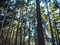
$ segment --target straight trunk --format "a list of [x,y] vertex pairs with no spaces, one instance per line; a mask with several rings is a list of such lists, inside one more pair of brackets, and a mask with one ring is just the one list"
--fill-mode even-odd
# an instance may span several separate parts
[[18,19],[18,24],[16,34],[15,42],[14,45],[17,45],[17,38],[18,36],[19,24],[20,21]]
[[52,45],[56,45],[55,44],[54,36],[52,28],[51,23],[49,12],[47,2],[47,0],[46,1],[47,10],[49,21],[51,33],[52,41]]
[[20,45],[22,45],[22,27],[20,27]]
[[25,28],[24,30],[24,36],[23,41],[23,45],[25,45]]
[[31,34],[30,29],[27,30],[29,30],[28,41],[28,45],[30,45],[30,32]]
[[[20,14],[21,17],[20,16],[21,26],[20,26],[20,45],[24,45],[22,44],[22,23],[23,23],[23,7],[21,7],[21,14]],[[22,15],[22,16],[21,15]]]
[[38,43],[37,45],[45,45],[44,39],[44,35],[42,26],[42,22],[40,9],[40,5],[39,0],[36,0],[36,9],[37,21],[37,30],[35,31],[37,31]]
[[10,45],[9,42],[10,44],[9,40],[9,36],[10,28],[10,26],[7,32],[5,43],[5,45],[9,45],[8,44]]

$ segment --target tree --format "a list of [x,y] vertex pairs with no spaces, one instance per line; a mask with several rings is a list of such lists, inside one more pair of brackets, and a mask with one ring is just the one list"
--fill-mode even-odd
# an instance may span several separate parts
[[37,31],[38,37],[37,35],[38,39],[38,44],[36,45],[45,45],[44,38],[43,30],[42,25],[41,14],[40,10],[40,6],[39,2],[41,1],[37,0],[39,1],[36,0],[36,9],[37,21]]

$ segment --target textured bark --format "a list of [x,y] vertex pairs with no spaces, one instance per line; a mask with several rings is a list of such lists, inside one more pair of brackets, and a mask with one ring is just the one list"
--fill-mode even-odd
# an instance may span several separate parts
[[37,33],[38,37],[37,35],[38,39],[38,44],[36,45],[45,45],[44,39],[44,35],[42,26],[42,22],[40,9],[40,5],[39,0],[36,0],[36,9],[37,21]]

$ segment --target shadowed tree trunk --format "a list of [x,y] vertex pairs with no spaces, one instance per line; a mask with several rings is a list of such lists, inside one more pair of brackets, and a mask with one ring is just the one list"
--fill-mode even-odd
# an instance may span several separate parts
[[[4,32],[3,27],[5,22],[4,22],[6,19],[8,9],[9,5],[8,3],[6,10],[7,11],[3,11],[5,12],[4,16],[1,27],[0,33],[1,41],[5,40],[4,39],[3,30]],[[6,1],[2,0],[0,2],[2,1],[2,3]],[[3,4],[0,3],[2,6]]]
[[[25,25],[24,25],[24,30],[23,30],[24,34],[23,34],[23,45],[25,45],[25,29],[27,28],[25,27],[26,26],[26,22],[24,21]],[[23,19],[24,20],[24,19]]]
[[23,27],[20,27],[20,45],[22,45],[22,29],[21,28]]
[[29,30],[28,41],[28,45],[30,45],[30,34],[31,36],[30,28],[27,30]]
[[25,45],[25,26],[24,28],[24,36],[23,41],[23,45]]
[[37,21],[37,30],[36,28],[37,33],[38,43],[37,45],[45,45],[44,39],[44,35],[42,26],[42,22],[40,9],[40,3],[39,2],[41,1],[37,0],[36,1],[36,9]]
[[[9,45],[8,44],[10,45],[10,42],[9,39],[10,41],[9,36],[10,30],[10,26],[9,26],[6,37],[5,41],[5,45]],[[10,24],[9,23],[9,25],[10,25]]]
[[23,14],[23,7],[21,7],[21,12],[20,14],[21,18],[20,16],[21,25],[19,29],[20,31],[20,45],[24,45],[22,43],[22,37],[23,39],[22,34],[22,29],[23,17],[22,18]]

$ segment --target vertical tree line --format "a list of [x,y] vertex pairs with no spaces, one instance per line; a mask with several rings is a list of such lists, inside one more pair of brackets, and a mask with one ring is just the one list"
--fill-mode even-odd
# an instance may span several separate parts
[[44,35],[42,25],[42,21],[40,9],[40,1],[38,0],[39,1],[36,0],[36,9],[37,21],[37,30],[36,28],[37,31],[38,43],[37,45],[45,45],[44,39]]
[[[0,26],[0,43],[1,43],[1,45],[45,45],[45,37],[48,37],[48,36],[46,36],[46,34],[48,35],[47,33],[48,33],[48,31],[47,32],[44,32],[45,30],[49,30],[49,29],[46,28],[50,28],[50,31],[51,31],[51,37],[52,39],[51,39],[52,41],[51,41],[52,43],[51,43],[52,45],[56,45],[55,43],[55,37],[54,37],[53,27],[52,27],[51,19],[50,19],[51,14],[50,13],[49,11],[51,11],[51,13],[53,13],[53,11],[51,11],[51,9],[49,9],[50,4],[49,4],[49,6],[48,6],[48,3],[51,3],[50,0],[2,0],[0,1],[0,8],[2,12],[2,14],[1,14],[1,12],[0,12],[0,23],[1,23],[1,26]],[[43,25],[49,25],[49,27],[47,26],[46,27],[43,27]],[[44,4],[45,4],[46,7],[43,7]],[[47,14],[44,14],[45,13],[45,11],[48,11],[46,12]],[[45,19],[46,17],[48,17],[48,19]],[[47,24],[47,20],[48,20],[48,22],[49,24]],[[58,35],[58,39],[59,39],[59,35]],[[54,28],[54,31],[56,32]],[[60,43],[58,44],[57,45],[59,45]],[[41,4],[43,5],[41,6]],[[40,7],[42,7],[41,9]],[[1,16],[3,16],[3,18]],[[55,26],[54,24],[53,26]],[[48,40],[47,38],[46,40]],[[4,15],[1,15],[4,14]],[[59,42],[60,42],[60,39]],[[56,8],[54,7],[56,9]],[[46,10],[45,9],[46,8]],[[41,11],[41,10],[43,10]],[[42,12],[42,11],[44,11]],[[60,13],[59,14],[60,15]],[[17,21],[15,22],[15,21]],[[45,23],[43,24],[43,23]],[[57,37],[57,35],[56,36]],[[44,2],[44,3],[43,3]],[[6,4],[5,4],[6,3]],[[60,11],[60,10],[59,11]],[[43,14],[42,13],[43,13]],[[56,15],[57,15],[57,14]],[[54,17],[54,16],[53,16]],[[53,18],[52,18],[53,19]],[[55,19],[55,18],[54,18]],[[2,19],[3,19],[3,20]],[[44,19],[45,19],[45,20]],[[1,20],[2,20],[2,21]],[[45,21],[45,22],[44,22]],[[59,24],[60,25],[60,24]],[[56,27],[55,27],[56,28]],[[57,30],[57,29],[56,29]],[[45,34],[46,33],[46,34]],[[44,36],[45,36],[45,37]],[[48,43],[49,44],[49,43]]]

